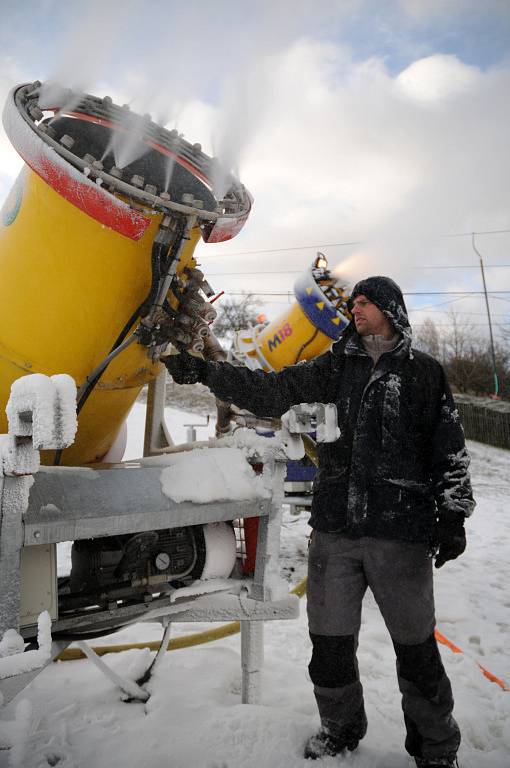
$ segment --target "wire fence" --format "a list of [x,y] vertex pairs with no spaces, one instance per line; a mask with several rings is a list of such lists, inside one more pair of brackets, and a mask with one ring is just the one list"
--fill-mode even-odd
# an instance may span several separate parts
[[466,437],[483,443],[510,450],[510,403],[475,397],[469,395],[455,394],[454,398],[460,414]]

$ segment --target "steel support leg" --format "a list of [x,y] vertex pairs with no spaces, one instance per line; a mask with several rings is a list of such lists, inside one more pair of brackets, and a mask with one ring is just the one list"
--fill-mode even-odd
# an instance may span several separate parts
[[263,642],[264,632],[264,621],[251,621],[243,620],[240,622],[241,628],[241,655],[242,677],[242,703],[252,704],[256,704],[260,703],[261,695],[261,682],[262,670],[264,659],[264,646]]
[[18,630],[19,626],[20,598],[20,580],[21,552],[23,532],[22,527],[23,515],[28,506],[29,491],[32,481],[32,476],[12,477],[7,477],[0,478],[0,633],[0,639],[6,630],[12,628]]
[[[280,533],[282,521],[283,490],[280,494],[275,491],[273,498],[269,515],[260,518],[258,534],[256,562],[251,595],[256,600],[271,600],[275,599],[273,587],[277,586],[280,580]],[[283,480],[287,465],[281,461],[274,461],[271,471],[275,478],[274,487],[283,489]]]

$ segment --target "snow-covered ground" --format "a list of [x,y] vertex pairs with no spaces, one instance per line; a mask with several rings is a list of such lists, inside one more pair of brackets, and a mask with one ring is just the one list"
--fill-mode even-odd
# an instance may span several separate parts
[[[19,714],[20,735],[15,752],[0,752],[0,766],[15,765],[26,768],[159,768],[307,768],[312,764],[302,758],[303,743],[319,726],[307,668],[310,652],[304,599],[299,620],[265,623],[265,660],[262,703],[258,706],[240,704],[240,636],[168,654],[150,684],[151,696],[146,704],[121,702],[118,690],[87,661],[61,662],[44,671],[25,692]],[[510,684],[509,654],[510,598],[508,593],[510,542],[510,518],[507,507],[510,496],[510,452],[470,442],[473,480],[478,506],[468,524],[469,546],[463,557],[436,572],[437,623],[441,632],[467,652],[462,656],[442,647],[442,656],[456,695],[456,715],[464,737],[458,759],[462,768],[507,768],[510,764],[510,695],[483,676],[475,660]],[[403,749],[404,731],[392,645],[370,592],[365,601],[359,652],[360,673],[364,684],[369,730],[358,750],[344,758],[326,758],[315,764],[324,768],[409,768],[415,764]],[[307,514],[295,518],[285,513],[282,534],[282,573],[295,584],[306,574]],[[147,667],[152,654],[147,650],[132,650],[104,657],[113,668],[134,679]],[[137,624],[103,640],[107,643],[143,641],[160,637],[159,624]],[[127,456],[139,455],[142,405],[133,410]],[[177,441],[185,440],[185,423],[202,419],[170,409],[167,415]],[[0,728],[15,717],[15,703],[0,714]],[[177,625],[175,634],[199,631],[203,625]],[[198,431],[198,438],[212,433],[211,427]]]

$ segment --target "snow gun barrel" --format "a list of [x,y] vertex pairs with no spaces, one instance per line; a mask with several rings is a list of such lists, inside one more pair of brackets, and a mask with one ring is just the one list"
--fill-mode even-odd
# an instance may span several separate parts
[[350,314],[347,307],[348,296],[345,287],[338,284],[337,280],[329,271],[326,258],[319,252],[314,262],[297,280],[294,286],[295,301],[287,310],[271,323],[250,328],[238,332],[233,343],[231,354],[234,359],[250,367],[270,371],[276,371],[304,360],[309,360],[323,353],[338,339],[350,320]]
[[[194,250],[201,237],[207,244],[227,240],[239,233],[251,210],[252,198],[242,184],[202,151],[200,144],[190,144],[177,131],[161,128],[148,115],[140,116],[114,103],[109,97],[99,98],[37,81],[11,90],[2,115],[6,133],[25,163],[0,213],[0,296],[5,319],[0,354],[0,432],[7,432],[4,412],[13,380],[30,373],[69,373],[78,385],[80,418],[76,443],[63,453],[63,464],[77,464],[122,458],[121,436],[125,419],[143,385],[153,380],[160,372],[159,356],[168,343],[200,353],[215,311],[207,300],[213,293],[196,264]],[[55,461],[53,452],[42,457],[47,464]],[[215,195],[214,178],[225,193]]]

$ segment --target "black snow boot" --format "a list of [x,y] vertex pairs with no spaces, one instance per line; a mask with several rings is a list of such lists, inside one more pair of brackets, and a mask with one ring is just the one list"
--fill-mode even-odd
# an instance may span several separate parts
[[445,756],[431,757],[415,758],[417,768],[460,768],[455,754],[443,755]]
[[323,728],[319,732],[313,735],[308,741],[305,747],[304,754],[305,759],[312,759],[310,760],[320,759],[327,756],[335,756],[347,750],[351,751],[355,750],[360,740],[354,736],[346,738],[333,736],[330,732]]

